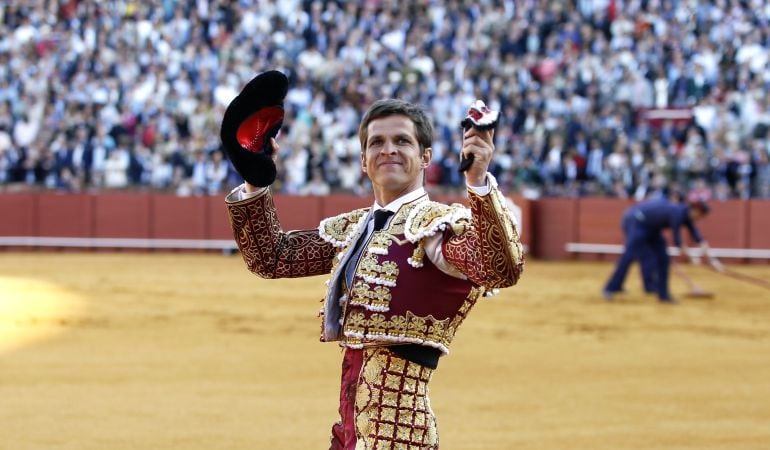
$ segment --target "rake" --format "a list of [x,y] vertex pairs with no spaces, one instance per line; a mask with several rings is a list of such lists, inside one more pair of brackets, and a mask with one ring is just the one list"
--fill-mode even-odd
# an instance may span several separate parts
[[671,264],[675,272],[679,276],[685,281],[689,288],[689,292],[685,293],[683,297],[690,298],[694,298],[707,299],[714,298],[714,292],[706,291],[700,287],[680,268],[678,264]]

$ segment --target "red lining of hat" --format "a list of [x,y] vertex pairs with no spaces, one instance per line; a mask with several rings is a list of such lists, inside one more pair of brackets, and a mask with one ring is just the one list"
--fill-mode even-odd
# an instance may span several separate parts
[[263,146],[265,142],[264,137],[269,131],[283,120],[284,112],[283,108],[276,106],[268,106],[257,111],[242,122],[237,131],[236,138],[239,144],[244,148],[253,152],[259,152],[263,150]]

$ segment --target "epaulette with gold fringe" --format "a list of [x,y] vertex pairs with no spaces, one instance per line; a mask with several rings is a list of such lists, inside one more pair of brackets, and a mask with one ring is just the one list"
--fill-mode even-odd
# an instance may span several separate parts
[[358,231],[364,224],[369,208],[362,208],[321,220],[318,230],[321,238],[335,247],[342,248],[350,245],[351,241]]
[[418,204],[411,210],[405,222],[404,233],[407,240],[417,244],[412,255],[407,262],[413,267],[418,268],[423,267],[423,259],[425,254],[424,245],[424,239],[444,230],[449,226],[456,235],[461,235],[470,226],[471,210],[458,203],[448,205],[431,201],[426,201]]
[[454,233],[460,235],[470,226],[471,214],[471,210],[463,205],[458,203],[448,205],[431,201],[427,201],[419,204],[414,207],[407,217],[404,228],[405,238],[414,244],[426,237],[432,236],[441,231],[445,230],[447,226],[451,226]]

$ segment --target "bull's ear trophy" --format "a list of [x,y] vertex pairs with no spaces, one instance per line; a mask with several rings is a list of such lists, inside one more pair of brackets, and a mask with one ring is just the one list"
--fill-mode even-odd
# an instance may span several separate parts
[[[461,122],[461,126],[464,132],[472,128],[483,131],[493,129],[496,127],[499,120],[499,112],[488,108],[482,100],[476,100],[469,108],[466,116]],[[471,165],[475,156],[471,154],[466,158],[461,155],[461,159],[458,171],[465,172]]]
[[220,135],[225,153],[235,169],[249,184],[260,187],[270,186],[276,179],[276,167],[272,157],[273,150],[269,139],[276,136],[283,124],[284,114],[283,103],[288,90],[288,78],[282,73],[274,70],[261,73],[252,79],[232,101],[228,106],[224,114],[221,126]]

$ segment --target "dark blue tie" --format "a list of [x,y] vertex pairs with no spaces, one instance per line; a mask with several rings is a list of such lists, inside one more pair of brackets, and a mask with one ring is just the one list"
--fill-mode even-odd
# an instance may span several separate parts
[[[353,252],[348,260],[344,271],[345,275],[346,286],[351,289],[351,285],[355,268],[365,245],[364,244],[371,235],[367,232],[368,226],[367,222],[367,227],[361,234],[356,244]],[[382,230],[390,216],[394,214],[391,210],[379,209],[373,213],[374,221],[374,226],[373,231],[377,231]]]

